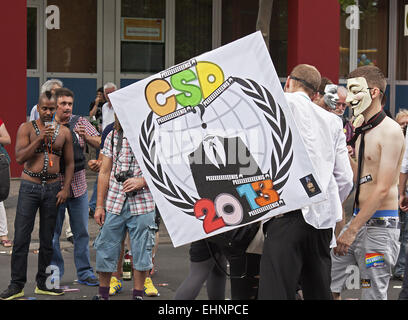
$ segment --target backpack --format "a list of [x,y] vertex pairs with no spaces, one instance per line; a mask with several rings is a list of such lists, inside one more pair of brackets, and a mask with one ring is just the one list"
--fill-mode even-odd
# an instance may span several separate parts
[[[84,151],[79,142],[77,135],[74,130],[75,127],[77,122],[80,118],[81,117],[77,115],[73,115],[70,120],[67,124],[64,124],[71,132],[73,142],[74,162],[75,165],[74,172],[77,172],[81,170],[85,169],[85,163],[86,159],[85,158]],[[62,155],[60,159],[60,170],[63,175],[65,172],[65,161],[63,155]]]
[[9,195],[10,185],[10,167],[9,158],[7,153],[3,146],[0,143],[0,182],[1,180],[0,187],[0,202],[5,200],[7,199]]
[[233,275],[228,273],[220,267],[218,262],[215,258],[209,245],[208,247],[211,254],[218,268],[222,271],[228,276],[232,278],[240,278],[245,277],[247,272],[246,267],[247,262],[246,251],[248,247],[258,232],[261,222],[257,222],[243,226],[239,228],[229,231],[215,235],[206,239],[206,241],[215,244],[224,255],[229,262],[231,263],[235,262],[235,264],[240,265],[242,270],[241,270],[240,274]]

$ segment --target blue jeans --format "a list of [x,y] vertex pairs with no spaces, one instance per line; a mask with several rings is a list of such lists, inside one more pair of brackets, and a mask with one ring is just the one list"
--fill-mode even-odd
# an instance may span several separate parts
[[96,177],[96,178],[93,189],[93,192],[91,198],[89,202],[89,208],[93,211],[95,211],[96,206],[97,194],[98,174]]
[[400,250],[396,265],[395,264],[394,275],[399,276],[404,275],[405,266],[407,250],[408,234],[408,213],[400,211],[400,220],[401,224],[400,239]]
[[59,208],[53,240],[53,247],[54,251],[53,253],[52,264],[57,266],[59,269],[60,278],[62,279],[64,272],[64,262],[60,248],[60,241],[59,241],[65,217],[65,209],[68,209],[70,224],[74,239],[74,260],[77,272],[78,280],[84,280],[91,276],[94,277],[93,270],[90,264],[89,244],[88,223],[88,195],[86,191],[85,194],[77,198],[68,198],[66,202],[62,205]]
[[60,191],[61,186],[59,181],[54,183],[43,185],[24,180],[21,181],[18,198],[14,227],[15,230],[13,247],[11,259],[11,284],[21,289],[24,288],[27,278],[27,261],[32,232],[34,227],[35,219],[37,211],[39,208],[40,220],[40,227],[39,231],[40,245],[38,260],[38,272],[36,276],[36,281],[39,286],[43,287],[49,274],[46,270],[50,264],[53,252],[52,241],[57,213],[56,201],[57,201],[56,195]]

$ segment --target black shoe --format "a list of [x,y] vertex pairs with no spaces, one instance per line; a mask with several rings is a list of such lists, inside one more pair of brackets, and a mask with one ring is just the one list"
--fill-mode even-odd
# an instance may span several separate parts
[[90,207],[89,209],[89,217],[94,218],[94,213],[95,215],[94,209],[93,211]]
[[3,300],[10,300],[24,296],[24,290],[17,287],[16,286],[12,286],[10,285],[7,289],[0,294],[0,299]]
[[393,275],[392,280],[403,281],[403,276],[401,275]]
[[37,286],[35,289],[35,294],[49,295],[56,296],[64,295],[64,291],[62,289],[58,289],[54,288],[50,289],[41,286],[41,287],[37,285]]
[[70,243],[74,244],[74,241],[73,236],[71,236],[67,238],[67,241],[72,242]]

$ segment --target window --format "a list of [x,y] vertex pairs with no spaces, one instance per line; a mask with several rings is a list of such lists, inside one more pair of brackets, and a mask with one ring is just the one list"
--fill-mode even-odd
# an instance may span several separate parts
[[287,77],[287,53],[288,41],[287,43],[288,35],[288,0],[274,0],[273,5],[272,14],[270,28],[270,32],[269,49],[271,57],[279,77]]
[[212,0],[176,0],[176,11],[175,34],[175,63],[177,64],[192,58],[212,49]]
[[350,4],[346,2],[345,4],[341,4],[340,23],[340,65],[339,78],[346,78],[350,71],[350,30],[347,29],[346,25],[349,15],[346,11],[346,7]]
[[[388,29],[389,4],[389,0],[378,0],[374,1],[366,0],[356,0],[355,3],[359,5],[360,13],[360,28],[358,31],[358,48],[354,48],[351,44],[351,34],[352,30],[348,30],[346,20],[350,18],[350,14],[346,12],[346,8],[354,3],[353,1],[341,0],[341,22],[340,62],[340,77],[345,78],[350,71],[350,66],[357,65],[357,66],[372,65],[378,66],[387,77],[388,71]],[[357,50],[357,60],[350,64],[350,59],[353,55],[353,50]]]
[[38,68],[37,51],[37,8],[32,7],[28,7],[27,10],[27,69],[31,69],[35,70]]
[[397,68],[396,73],[397,71],[396,80],[408,80],[408,33],[405,31],[408,30],[408,0],[398,0],[398,25],[397,48]]
[[149,73],[158,72],[165,69],[165,0],[147,0],[143,1],[123,0],[121,2],[121,72],[126,73],[149,72]]
[[388,26],[389,4],[389,0],[379,0],[375,1],[361,0],[359,2],[361,14],[360,19],[360,25],[358,47],[358,66],[372,64],[380,68],[386,77],[388,73]]
[[97,73],[97,67],[97,0],[83,0],[79,1],[61,0],[49,0],[46,4],[58,6],[60,14],[60,29],[53,29],[47,30],[47,72],[84,73]]
[[[234,0],[222,0],[222,44],[226,44],[233,41],[250,34],[256,31],[256,27],[258,16],[258,1]],[[269,42],[269,49],[272,60],[279,77],[287,77],[287,49],[288,27],[288,7],[287,0],[274,0],[273,5],[270,25]]]

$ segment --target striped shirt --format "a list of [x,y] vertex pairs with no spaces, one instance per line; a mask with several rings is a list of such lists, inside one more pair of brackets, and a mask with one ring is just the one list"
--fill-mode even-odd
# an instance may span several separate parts
[[[70,197],[73,198],[77,198],[81,196],[87,192],[86,170],[84,169],[79,171],[75,172],[73,178],[71,182],[71,186]],[[75,126],[74,131],[81,125],[85,127],[86,134],[92,136],[99,136],[99,133],[94,127],[86,118],[80,117]],[[76,133],[73,133],[77,135],[80,144],[83,149],[85,146],[85,142],[84,138],[80,136]],[[61,184],[63,185],[64,181],[64,177],[65,176],[61,175]]]
[[[136,160],[126,137],[123,136],[122,147],[118,156],[117,157],[118,134],[116,130],[109,133],[105,140],[104,146],[101,152],[103,155],[112,159],[112,168],[110,176],[109,187],[108,193],[106,199],[106,211],[118,215],[121,213],[123,205],[127,197],[131,213],[131,215],[139,215],[149,213],[155,209],[155,204],[151,193],[147,187],[138,191],[136,195],[128,197],[126,195],[123,191],[123,183],[118,183],[114,175],[124,171],[130,171],[134,177],[142,177],[142,172]],[[114,145],[112,149],[112,134],[114,134]]]

